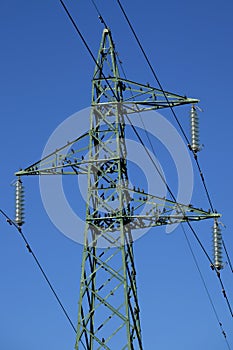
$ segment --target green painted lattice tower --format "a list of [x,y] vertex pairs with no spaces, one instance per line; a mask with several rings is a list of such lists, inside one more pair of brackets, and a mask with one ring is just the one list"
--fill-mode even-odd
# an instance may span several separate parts
[[[127,168],[127,152],[125,138],[125,120],[128,114],[138,113],[146,110],[164,108],[169,106],[162,92],[150,87],[120,78],[115,49],[110,30],[105,28],[103,34],[92,84],[92,108],[90,122],[90,133],[88,175],[88,192],[81,281],[76,349],[82,349],[84,343],[88,349],[143,349],[139,314],[140,310],[138,302],[133,247],[133,230],[170,223],[171,206],[173,210],[176,204],[158,198],[154,198],[134,187],[130,189]],[[170,104],[174,106],[187,103],[194,103],[198,101],[167,93]],[[147,205],[147,217],[140,214],[143,205]],[[181,211],[186,215],[190,208],[182,206]],[[196,218],[204,214],[195,212]],[[163,215],[161,215],[160,207],[164,206]],[[173,218],[174,223],[178,218]]]
[[[128,115],[145,111],[196,103],[198,100],[185,97],[175,94],[159,90],[148,85],[140,84],[124,79],[120,77],[115,49],[110,30],[104,29],[92,84],[92,101],[89,132],[60,148],[38,162],[16,173],[19,178],[24,175],[71,175],[86,174],[88,178],[88,184],[85,227],[78,312],[78,320],[76,346],[77,350],[98,350],[102,349],[111,350],[134,350],[143,349],[140,323],[140,309],[137,295],[136,276],[133,248],[133,231],[135,230],[187,221],[197,221],[210,218],[218,218],[219,214],[209,212],[149,194],[134,186],[130,188],[127,167],[127,153],[125,137],[125,121]],[[80,146],[84,138],[88,140],[86,148],[87,157],[82,156],[84,148]],[[146,206],[146,215],[141,212]]]

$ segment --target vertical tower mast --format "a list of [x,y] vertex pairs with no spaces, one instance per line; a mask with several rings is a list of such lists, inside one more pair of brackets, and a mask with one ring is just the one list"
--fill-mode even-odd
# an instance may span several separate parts
[[[88,188],[84,245],[82,264],[81,286],[80,291],[76,349],[82,349],[84,343],[87,349],[142,349],[141,332],[139,320],[139,310],[135,277],[135,271],[132,242],[131,230],[125,219],[126,211],[129,211],[130,196],[127,190],[128,186],[128,179],[126,159],[125,126],[123,109],[121,104],[123,84],[120,84],[113,41],[109,30],[105,28],[103,35],[93,80],[92,97],[92,108],[90,120],[90,133],[88,175]],[[108,87],[103,77],[110,77]]]

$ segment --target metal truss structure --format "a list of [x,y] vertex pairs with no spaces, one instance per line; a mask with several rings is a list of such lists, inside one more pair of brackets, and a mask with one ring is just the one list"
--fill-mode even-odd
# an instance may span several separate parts
[[86,174],[88,179],[88,186],[86,212],[86,219],[81,274],[76,349],[97,350],[133,350],[143,349],[139,315],[140,311],[137,293],[136,276],[133,248],[134,230],[189,221],[196,221],[219,217],[219,214],[185,205],[147,193],[134,186],[130,186],[127,164],[127,151],[125,137],[125,119],[131,114],[186,104],[194,104],[199,101],[168,92],[164,92],[148,85],[139,84],[120,77],[115,49],[110,30],[104,29],[92,84],[92,103],[90,119],[90,129],[86,134],[58,149],[43,159],[27,168],[16,173],[19,177],[25,175],[71,175]]

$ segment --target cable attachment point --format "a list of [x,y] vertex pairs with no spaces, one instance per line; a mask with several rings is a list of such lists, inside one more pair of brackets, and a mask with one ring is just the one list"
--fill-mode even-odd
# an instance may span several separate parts
[[15,196],[16,194],[15,201],[16,199],[15,206],[16,210],[15,215],[15,221],[18,226],[22,226],[24,223],[24,187],[20,178],[19,176],[15,184]]
[[213,249],[214,267],[218,270],[219,270],[223,269],[222,254],[222,237],[221,230],[219,226],[218,222],[215,218],[214,222],[213,231]]
[[202,147],[200,144],[199,139],[199,117],[197,113],[197,107],[194,105],[192,105],[191,110],[190,116],[191,128],[191,143],[190,147],[193,152],[196,153],[200,151],[201,151]]

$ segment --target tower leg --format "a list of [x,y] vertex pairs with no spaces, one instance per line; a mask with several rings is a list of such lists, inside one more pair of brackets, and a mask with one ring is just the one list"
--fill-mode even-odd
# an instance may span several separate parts
[[102,349],[117,350],[129,350],[138,349],[142,350],[142,343],[139,316],[139,306],[137,297],[136,276],[136,272],[134,263],[133,246],[130,229],[126,230],[122,224],[121,239],[124,243],[112,248],[97,249],[96,247],[90,247],[86,244],[83,249],[82,272],[80,290],[78,324],[76,347],[77,350],[85,349],[92,350]]

